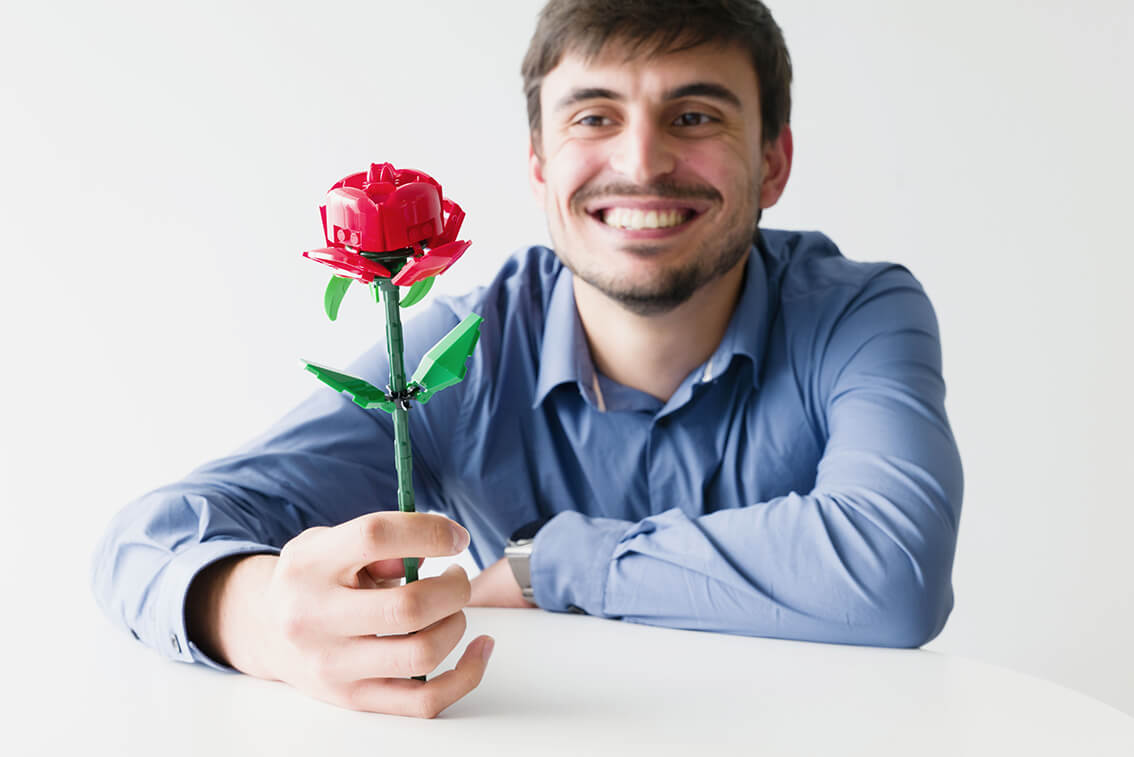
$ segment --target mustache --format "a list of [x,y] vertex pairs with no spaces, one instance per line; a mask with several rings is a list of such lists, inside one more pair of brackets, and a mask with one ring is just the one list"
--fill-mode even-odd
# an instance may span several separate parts
[[581,188],[571,198],[570,204],[574,210],[580,210],[586,203],[596,199],[623,197],[637,197],[648,196],[669,199],[689,199],[718,201],[722,199],[720,192],[708,185],[683,184],[670,180],[662,179],[645,185],[615,182],[598,185],[588,185]]

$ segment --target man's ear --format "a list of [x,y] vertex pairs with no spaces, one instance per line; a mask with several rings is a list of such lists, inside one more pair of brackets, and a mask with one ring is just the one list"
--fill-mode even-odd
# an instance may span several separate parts
[[779,199],[783,193],[791,171],[793,155],[793,136],[789,125],[785,124],[777,138],[763,147],[763,174],[760,192],[760,209],[772,207]]
[[529,181],[533,194],[541,206],[544,204],[546,189],[543,173],[543,162],[538,149],[536,141],[540,138],[538,134],[532,134],[529,138]]

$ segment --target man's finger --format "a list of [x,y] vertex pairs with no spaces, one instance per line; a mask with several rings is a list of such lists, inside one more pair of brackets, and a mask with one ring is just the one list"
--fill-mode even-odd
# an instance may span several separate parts
[[320,557],[337,561],[339,578],[345,585],[364,567],[373,563],[396,558],[457,555],[467,547],[469,540],[468,532],[458,524],[443,516],[430,513],[402,513],[395,510],[368,514],[320,532],[317,536],[318,543],[310,545]]
[[470,643],[454,669],[446,672],[429,681],[423,682],[410,679],[369,679],[356,682],[346,696],[345,706],[359,710],[425,718],[432,718],[473,690],[482,680],[494,643],[492,637],[482,636]]
[[333,588],[327,596],[326,604],[319,609],[319,614],[327,631],[336,636],[401,635],[422,629],[460,610],[467,604],[471,589],[463,568],[454,564],[439,576],[422,579],[402,586],[373,590],[361,590],[344,587]]
[[346,639],[339,649],[325,657],[323,670],[319,671],[326,680],[345,682],[374,678],[407,678],[429,674],[437,668],[460,642],[467,628],[465,613],[459,611],[413,634],[381,637],[369,636]]

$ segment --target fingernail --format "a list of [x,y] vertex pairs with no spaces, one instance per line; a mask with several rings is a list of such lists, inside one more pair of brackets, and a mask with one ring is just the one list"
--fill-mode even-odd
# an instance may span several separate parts
[[481,654],[484,662],[488,662],[493,651],[495,642],[490,636],[482,647]]
[[470,537],[468,531],[462,527],[458,526],[452,529],[453,533],[453,547],[455,552],[461,552],[468,546]]

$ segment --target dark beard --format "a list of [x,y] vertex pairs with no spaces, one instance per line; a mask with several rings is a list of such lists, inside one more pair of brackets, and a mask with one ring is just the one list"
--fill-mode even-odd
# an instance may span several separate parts
[[[653,316],[671,311],[685,302],[700,288],[722,276],[742,261],[749,251],[756,234],[756,220],[751,228],[724,240],[726,246],[721,254],[711,260],[697,259],[680,268],[666,271],[662,281],[651,287],[616,288],[613,282],[604,281],[579,271],[566,260],[564,262],[573,274],[638,316]],[[654,248],[648,245],[627,248],[633,252],[645,255],[651,254]]]

